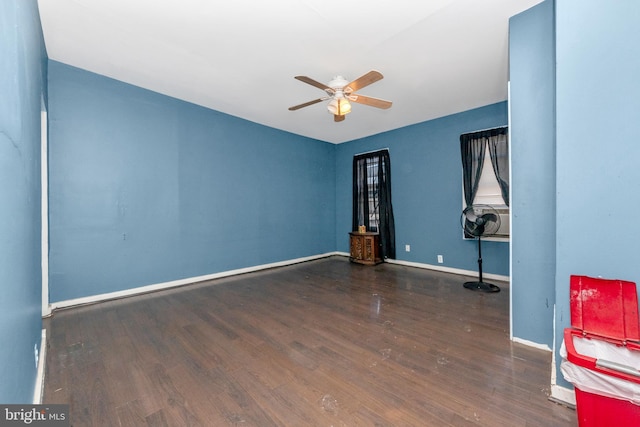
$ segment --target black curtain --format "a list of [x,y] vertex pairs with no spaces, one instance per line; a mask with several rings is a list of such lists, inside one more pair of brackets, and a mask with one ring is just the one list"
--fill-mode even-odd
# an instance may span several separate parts
[[395,258],[396,254],[395,243],[395,229],[391,195],[391,182],[390,159],[388,149],[354,156],[353,163],[353,205],[352,230],[357,231],[360,225],[365,225],[368,231],[375,231],[379,233],[380,243],[380,253],[382,258]]
[[502,197],[506,205],[509,206],[508,155],[508,128],[504,127],[492,129],[460,135],[461,154],[463,169],[463,178],[464,194],[466,206],[472,205],[474,199],[478,189],[479,182],[482,172],[485,154],[485,150],[488,147],[493,169],[501,189]]
[[474,134],[465,134],[460,136],[462,162],[463,168],[463,184],[466,207],[471,206],[476,195],[483,167],[483,161],[485,154],[485,148],[486,144],[482,138],[473,137]]
[[503,200],[508,207],[509,205],[509,163],[508,140],[507,129],[503,128],[505,132],[495,134],[488,137],[488,144],[489,152],[494,172],[501,189],[501,193]]

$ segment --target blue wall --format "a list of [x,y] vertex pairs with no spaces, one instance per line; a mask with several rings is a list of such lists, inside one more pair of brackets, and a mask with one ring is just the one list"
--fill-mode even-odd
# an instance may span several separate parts
[[553,347],[553,313],[555,301],[556,184],[555,155],[555,41],[554,6],[553,1],[546,1],[510,19],[510,62],[511,164],[512,262],[511,279],[513,324],[512,333],[514,337]]
[[55,302],[330,252],[335,250],[335,145],[290,134],[210,110],[52,61],[49,65],[50,173],[50,299]]
[[[336,159],[336,233],[337,251],[349,252],[348,233],[351,229],[352,199],[352,158],[356,154],[384,148],[389,148],[391,162],[392,196],[396,229],[396,259],[426,264],[437,265],[437,254],[443,254],[445,267],[477,271],[477,243],[473,240],[463,240],[460,222],[463,201],[462,194],[462,170],[459,138],[461,134],[477,130],[507,125],[507,103],[503,102],[421,123],[385,133],[338,145]],[[483,268],[484,272],[508,276],[509,272],[509,244],[505,242],[488,242],[483,242]],[[405,244],[411,245],[411,252],[405,252]]]
[[44,76],[46,72],[45,53],[36,0],[2,0],[0,4],[0,86],[0,209],[0,340],[0,403],[27,403],[32,401],[36,375],[34,359],[34,345],[40,346],[41,330],[41,237],[40,130],[41,101],[44,88]]
[[640,49],[639,2],[632,0],[609,2],[594,0],[558,0],[556,6],[557,96],[557,196],[556,296],[557,306],[556,345],[560,343],[562,330],[569,325],[569,275],[578,274],[623,279],[640,283],[640,265],[638,251],[639,233],[635,218],[640,209],[640,199],[637,195],[640,181],[638,162],[640,155]]
[[[49,66],[50,108],[50,297],[55,302],[335,251],[348,251],[347,234],[351,227],[351,165],[353,154],[386,146],[391,150],[393,195],[398,249],[397,259],[436,265],[436,254],[444,255],[444,266],[477,271],[477,244],[461,238],[459,217],[462,206],[459,134],[507,124],[507,108],[504,102],[336,146],[268,128],[52,61]],[[483,247],[484,268],[487,273],[509,275],[508,243],[488,242]],[[404,244],[411,244],[411,253],[404,252]]]

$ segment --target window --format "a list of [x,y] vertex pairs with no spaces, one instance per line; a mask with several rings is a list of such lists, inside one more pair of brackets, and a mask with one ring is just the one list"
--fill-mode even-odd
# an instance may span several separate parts
[[353,207],[352,230],[357,231],[360,226],[365,226],[367,232],[378,232],[380,243],[380,253],[383,258],[395,258],[395,232],[393,212],[391,198],[391,184],[390,159],[388,150],[375,151],[354,156],[353,163]]
[[478,188],[474,199],[473,200],[473,204],[480,204],[489,205],[497,208],[508,209],[508,207],[503,200],[501,188],[491,165],[491,160],[489,150],[485,150],[484,164],[478,185]]
[[463,209],[472,205],[489,205],[496,209],[500,216],[501,224],[494,236],[501,239],[508,238],[510,234],[509,209],[509,165],[508,142],[508,127],[502,127],[460,135],[463,175]]
[[[379,228],[379,207],[378,170],[379,162],[377,157],[374,158],[369,158],[363,159],[367,168],[358,170],[358,174],[366,173],[366,177],[361,176],[357,177],[360,182],[367,182],[367,187],[366,191],[367,197],[367,200],[362,203],[367,203],[368,209],[362,211],[368,211],[368,231],[377,232]],[[362,220],[361,225],[366,224]]]

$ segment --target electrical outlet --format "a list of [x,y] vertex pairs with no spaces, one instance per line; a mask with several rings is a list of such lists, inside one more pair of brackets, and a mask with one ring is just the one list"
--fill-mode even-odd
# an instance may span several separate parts
[[409,244],[405,245],[405,250],[406,252],[410,252],[410,248],[411,249]]
[[441,264],[441,263],[445,262],[443,260],[443,255],[437,255],[437,262]]

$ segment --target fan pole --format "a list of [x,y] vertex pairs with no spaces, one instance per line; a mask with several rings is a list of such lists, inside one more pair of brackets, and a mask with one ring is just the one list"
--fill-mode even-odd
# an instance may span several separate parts
[[463,286],[468,289],[476,291],[489,292],[499,292],[500,288],[494,284],[488,283],[483,282],[482,271],[482,261],[481,242],[481,238],[482,237],[478,236],[478,259],[479,281],[465,282]]
[[482,261],[481,242],[481,238],[482,237],[478,236],[478,262],[479,278],[479,282],[483,284],[482,267]]

